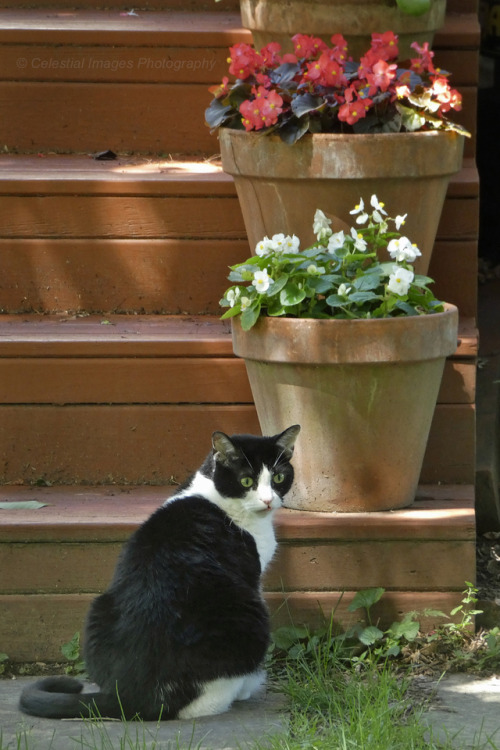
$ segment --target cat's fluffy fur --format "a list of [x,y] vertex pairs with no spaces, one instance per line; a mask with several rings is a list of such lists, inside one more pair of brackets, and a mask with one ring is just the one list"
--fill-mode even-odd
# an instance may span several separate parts
[[28,714],[55,718],[74,717],[94,711],[102,716],[151,719],[189,718],[224,712],[234,700],[249,698],[265,680],[262,667],[269,642],[269,616],[261,591],[261,575],[277,548],[271,518],[294,481],[290,460],[300,427],[294,425],[275,437],[212,434],[212,450],[199,470],[134,533],[122,551],[110,588],[93,602],[86,621],[84,655],[89,678],[99,686],[99,692],[82,693],[82,682],[70,677],[44,678],[23,690],[19,707]]

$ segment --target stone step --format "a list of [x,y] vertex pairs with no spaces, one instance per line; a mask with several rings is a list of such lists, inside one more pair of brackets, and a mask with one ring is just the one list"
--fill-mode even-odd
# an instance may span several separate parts
[[[474,580],[475,562],[474,487],[420,485],[415,503],[408,509],[377,513],[315,513],[281,509],[276,516],[279,551],[265,579],[266,597],[272,611],[274,625],[307,622],[312,628],[335,609],[335,620],[344,626],[354,620],[346,608],[357,590],[381,585],[387,590],[375,613],[387,625],[408,611],[432,608],[449,613],[460,601],[466,580]],[[1,510],[0,543],[0,644],[13,661],[54,661],[60,659],[60,646],[82,629],[84,617],[91,599],[107,587],[122,544],[134,530],[173,491],[171,487],[63,487],[45,488],[3,487],[0,491],[0,502],[36,500],[47,505],[37,510]],[[435,616],[423,618],[424,627],[433,628],[438,621]]]
[[[260,431],[243,363],[233,356],[228,323],[206,316],[95,316],[26,316],[0,316],[0,454],[3,458],[0,483],[111,484],[164,484],[183,478],[197,467],[205,454],[208,437],[215,428],[230,433]],[[477,337],[473,319],[462,319],[457,354],[448,361],[422,472],[422,482],[473,482],[475,367]],[[450,445],[448,434],[455,435]]]
[[[240,41],[252,42],[250,33],[243,29],[238,13],[187,13],[168,11],[141,12],[136,16],[123,15],[115,10],[100,11],[82,10],[52,12],[36,10],[5,10],[0,17],[0,105],[6,114],[2,122],[1,143],[12,152],[92,152],[111,149],[117,152],[154,153],[214,153],[217,141],[204,124],[204,111],[212,98],[206,87],[220,81],[227,72],[227,50],[230,45]],[[454,72],[452,81],[464,95],[464,108],[456,118],[474,134],[475,126],[479,26],[471,13],[449,15],[435,43],[437,64]],[[467,143],[467,155],[473,156],[474,140]]]
[[[227,284],[228,266],[246,259],[250,253],[234,183],[215,160],[176,160],[125,156],[111,162],[97,161],[87,156],[58,156],[4,155],[0,157],[0,248],[3,271],[0,281],[0,303],[3,313],[42,312],[111,312],[219,314],[219,299]],[[474,160],[466,158],[463,169],[450,181],[430,270],[437,296],[458,305],[464,317],[476,316],[476,276],[479,199],[478,176]]]

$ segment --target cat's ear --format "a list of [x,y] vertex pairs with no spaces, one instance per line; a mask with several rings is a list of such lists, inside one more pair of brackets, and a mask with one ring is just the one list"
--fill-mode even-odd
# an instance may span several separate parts
[[283,450],[283,454],[288,460],[293,456],[294,445],[301,428],[300,425],[293,425],[275,437],[276,443]]
[[212,444],[215,460],[225,465],[227,465],[235,461],[240,455],[238,450],[231,441],[228,435],[220,431],[215,431],[212,435]]

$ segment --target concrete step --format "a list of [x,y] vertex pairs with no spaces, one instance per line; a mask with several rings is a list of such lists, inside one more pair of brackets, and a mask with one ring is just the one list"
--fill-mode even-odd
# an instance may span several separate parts
[[[1,143],[11,151],[32,152],[91,152],[111,149],[117,152],[154,153],[214,153],[217,143],[204,123],[204,111],[211,99],[207,87],[220,81],[227,72],[227,50],[230,45],[242,41],[252,42],[250,33],[243,29],[238,13],[183,13],[170,10],[141,12],[134,16],[124,15],[115,10],[50,11],[35,8],[31,10],[5,10],[0,17],[0,105],[6,113],[1,125]],[[470,14],[449,15],[436,41],[436,63],[454,72],[453,83],[463,93],[464,107],[457,119],[474,134],[475,125],[479,30],[476,17]],[[473,140],[467,143],[467,155],[474,155]]]
[[[2,458],[0,482],[4,484],[45,482],[59,484],[167,484],[192,472],[205,456],[207,441],[214,428],[229,432],[260,432],[243,362],[233,357],[229,325],[215,318],[187,316],[101,316],[80,317],[27,315],[0,317],[0,454]],[[421,476],[423,482],[473,482],[473,465],[476,331],[472,319],[462,319],[457,354],[449,359]]]
[[[335,620],[344,626],[356,619],[346,610],[356,590],[378,586],[388,589],[375,613],[383,625],[400,618],[405,612],[433,608],[449,613],[460,601],[465,581],[475,579],[474,487],[421,485],[414,505],[404,510],[376,513],[332,514],[282,510],[276,515],[279,551],[265,579],[266,597],[272,611],[274,625],[307,622],[312,628],[335,609]],[[81,630],[89,602],[108,585],[122,544],[134,530],[172,491],[172,487],[117,487],[69,487],[45,488],[3,487],[0,491],[0,501],[36,500],[47,505],[37,510],[1,510],[0,543],[0,643],[12,661],[54,661],[60,659],[60,646]],[[433,628],[439,620],[433,616],[421,619],[425,628]]]
[[[226,287],[228,266],[247,258],[250,252],[234,184],[216,160],[176,160],[126,156],[110,162],[97,161],[87,156],[56,156],[0,155],[0,247],[4,270],[0,282],[0,304],[3,312],[112,312],[219,314],[218,299]],[[429,275],[436,280],[435,293],[444,300],[457,304],[465,317],[475,316],[479,184],[474,160],[466,158],[463,170],[450,181]]]

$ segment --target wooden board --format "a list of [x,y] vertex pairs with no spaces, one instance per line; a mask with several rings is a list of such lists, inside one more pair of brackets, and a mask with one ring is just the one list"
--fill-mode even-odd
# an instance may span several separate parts
[[[82,632],[87,611],[94,598],[94,594],[49,594],[45,595],[0,595],[0,641],[4,650],[13,662],[43,661],[52,662],[61,660],[61,646],[70,640],[76,632]],[[346,628],[359,620],[360,613],[348,613],[348,606],[356,592],[327,592],[267,593],[266,598],[271,610],[273,628],[293,624],[306,624],[312,629],[320,626],[334,614],[334,621],[338,627]],[[439,610],[448,613],[461,602],[462,594],[458,591],[440,591],[422,592],[388,592],[374,609],[373,614],[382,627],[388,627],[394,620],[401,620],[406,612],[428,609]],[[423,629],[430,630],[443,623],[443,618],[427,616],[420,619]],[[24,627],[19,627],[21,621]]]
[[65,311],[106,312],[128,312],[174,314],[222,314],[219,301],[229,283],[227,279],[229,266],[246,259],[251,254],[246,240],[234,240],[150,239],[146,241],[133,239],[88,239],[56,240],[44,239],[0,240],[0,256],[2,260],[2,276],[0,280],[0,298],[3,311],[13,313],[31,311],[61,312]]
[[[44,480],[59,484],[104,483],[167,484],[173,478],[181,481],[197,467],[208,451],[211,433],[217,429],[230,433],[244,432],[259,433],[257,416],[253,405],[188,405],[151,405],[95,406],[5,405],[0,407],[0,478],[3,483],[17,482],[28,483]],[[437,405],[421,475],[423,482],[470,483],[474,481],[474,461],[475,425],[473,404]]]
[[[475,570],[475,540],[402,541],[382,539],[376,540],[335,541],[282,543],[269,571],[265,575],[264,586],[267,591],[311,591],[352,590],[381,586],[387,589],[419,591],[441,589],[448,590],[464,589],[464,570]],[[0,544],[0,594],[31,593],[100,593],[109,586],[122,544],[117,543],[34,543],[30,544]]]
[[[190,153],[215,154],[219,151],[216,135],[211,135],[204,121],[204,111],[212,99],[206,85],[196,83],[180,86],[169,83],[81,83],[0,81],[0,107],[6,115],[0,124],[0,138],[9,150],[35,152],[51,151],[84,153],[111,149],[116,152],[157,153]],[[459,86],[463,99],[463,108],[454,119],[465,127],[474,135],[477,105],[477,93],[475,87]],[[465,144],[465,154],[473,157],[475,148],[473,138]],[[190,113],[189,117],[179,116],[179,112]]]
[[[254,403],[243,360],[232,358],[211,358],[207,360],[196,358],[60,358],[19,358],[0,359],[0,403],[64,404],[191,403]],[[438,403],[470,403],[474,402],[476,367],[474,361],[467,362],[447,360],[438,399]]]

